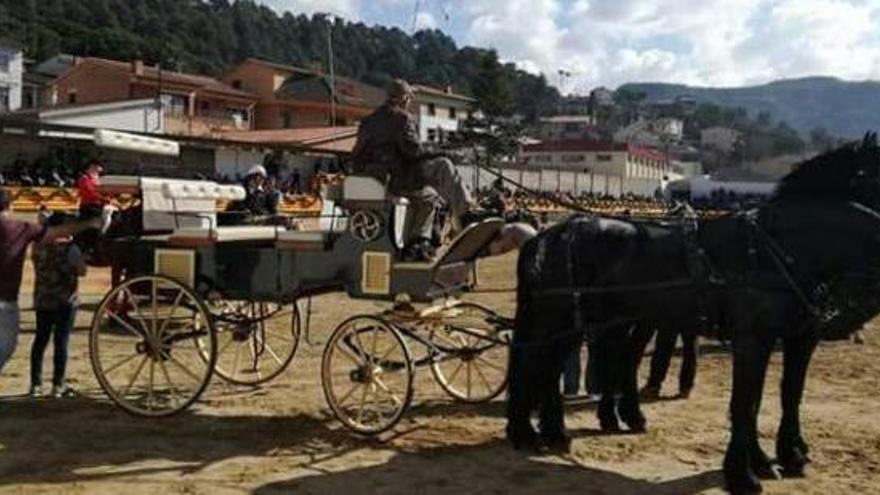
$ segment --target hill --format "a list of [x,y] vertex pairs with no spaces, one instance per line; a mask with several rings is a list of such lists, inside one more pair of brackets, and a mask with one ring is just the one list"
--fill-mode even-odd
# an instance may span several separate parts
[[456,91],[479,98],[489,113],[506,114],[516,109],[532,118],[545,109],[554,108],[559,95],[544,78],[517,69],[514,65],[501,63],[495,51],[470,47],[459,48],[452,38],[436,30],[421,31],[412,36],[399,29],[331,19],[320,15],[310,17],[291,13],[280,14],[251,0],[0,0],[0,34],[23,44],[29,58],[40,60],[61,52],[82,56],[96,56],[120,60],[141,59],[152,64],[161,63],[163,67],[189,72],[217,75],[244,58],[254,57],[326,71],[328,55],[327,40],[331,34],[334,42],[334,65],[337,73],[380,86],[397,77],[442,87],[451,85]]
[[784,121],[804,134],[815,128],[825,128],[833,134],[842,137],[859,137],[867,131],[880,129],[880,82],[851,82],[829,77],[812,77],[799,79],[783,80],[758,86],[735,88],[708,88],[671,84],[649,83],[628,84],[622,87],[631,91],[645,93],[647,102],[673,99],[679,96],[691,96],[699,103],[711,103],[724,107],[743,107],[753,115],[766,111],[776,120]]

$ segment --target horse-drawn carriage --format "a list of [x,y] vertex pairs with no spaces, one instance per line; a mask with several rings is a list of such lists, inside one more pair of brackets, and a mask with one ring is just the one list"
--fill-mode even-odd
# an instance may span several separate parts
[[[301,299],[331,292],[345,292],[351,297],[395,302],[389,311],[350,318],[333,330],[326,345],[320,372],[328,405],[345,426],[361,433],[378,433],[395,425],[411,402],[415,368],[429,366],[440,387],[456,399],[477,403],[497,396],[505,387],[510,322],[488,308],[454,299],[474,284],[476,262],[503,226],[502,220],[489,220],[468,226],[433,263],[406,263],[400,256],[407,209],[407,200],[388,196],[383,185],[371,178],[351,176],[326,201],[325,214],[310,228],[291,229],[274,226],[218,226],[217,201],[237,201],[246,195],[242,187],[195,181],[107,176],[102,185],[106,192],[131,194],[139,198],[138,210],[123,215],[132,226],[107,233],[101,243],[115,269],[125,273],[125,280],[111,289],[96,310],[90,334],[91,362],[100,385],[113,401],[132,414],[164,417],[184,410],[200,397],[214,374],[234,384],[259,384],[278,376],[293,361],[302,331]],[[442,302],[420,310],[410,304]]]

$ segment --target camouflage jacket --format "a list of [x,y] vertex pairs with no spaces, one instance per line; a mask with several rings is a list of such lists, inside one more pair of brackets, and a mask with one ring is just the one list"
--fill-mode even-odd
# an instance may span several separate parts
[[36,274],[34,296],[34,307],[38,310],[55,310],[64,305],[71,304],[77,304],[78,278],[78,267],[82,259],[82,254],[78,247],[72,243],[57,244],[46,243],[35,245],[33,251],[34,268]]
[[420,161],[422,151],[419,141],[418,128],[415,119],[406,111],[386,104],[364,119],[360,124],[357,141],[352,155],[353,171],[357,174],[369,175],[387,184],[393,194],[421,189],[424,184]]

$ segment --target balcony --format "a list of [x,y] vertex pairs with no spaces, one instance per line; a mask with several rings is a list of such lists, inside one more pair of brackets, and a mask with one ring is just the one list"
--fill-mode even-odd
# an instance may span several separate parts
[[239,118],[224,112],[201,113],[195,116],[191,117],[175,109],[166,109],[164,117],[164,129],[167,134],[171,134],[201,137],[213,137],[227,131],[246,130],[252,129],[251,122],[243,118]]

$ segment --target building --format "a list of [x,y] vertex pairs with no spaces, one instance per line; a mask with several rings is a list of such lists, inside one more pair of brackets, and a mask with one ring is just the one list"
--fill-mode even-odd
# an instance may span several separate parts
[[231,130],[245,130],[253,128],[253,114],[257,100],[255,96],[209,77],[182,73],[145,65],[142,61],[124,62],[95,58],[77,59],[75,64],[47,86],[45,100],[48,106],[58,108],[108,103],[129,100],[155,99],[157,106],[161,104],[163,121],[161,127],[163,133],[188,136],[210,136]]
[[15,111],[21,108],[22,100],[23,69],[24,59],[21,47],[17,43],[0,39],[0,114]]
[[92,104],[40,109],[34,111],[41,123],[63,126],[106,129],[121,131],[143,133],[166,134],[165,121],[162,117],[164,108],[157,105],[155,99],[136,99]]
[[305,69],[252,58],[242,62],[222,78],[224,82],[234,88],[249,92],[258,98],[255,110],[254,128],[260,130],[302,128],[326,126],[346,126],[355,125],[363,118],[383,103],[386,94],[384,90],[343,77],[333,77],[333,85],[328,75]]
[[617,142],[626,143],[638,146],[657,147],[665,147],[667,144],[681,141],[683,135],[684,123],[680,119],[668,118],[662,118],[654,120],[640,120],[629,125],[615,132],[614,139]]
[[596,132],[595,119],[589,115],[559,115],[548,117],[540,118],[535,130],[537,136],[544,140],[566,140],[593,139]]
[[76,63],[76,57],[68,54],[59,54],[37,64],[26,64],[23,80],[22,110],[29,110],[41,108],[45,105],[44,98],[47,86],[51,84],[51,82],[59,77],[68,70]]
[[672,178],[678,175],[671,165],[667,155],[655,149],[634,146],[626,144],[586,140],[563,140],[561,141],[546,141],[536,144],[523,146],[521,161],[525,166],[546,169],[548,168],[605,175],[629,179],[653,179],[660,180],[664,177]]
[[417,110],[415,111],[419,126],[420,141],[430,143],[444,143],[461,128],[462,122],[466,121],[473,111],[476,100],[462,95],[455,94],[450,86],[442,90],[428,86],[417,84],[413,86],[415,100],[413,104]]
[[742,136],[740,132],[736,130],[724,127],[712,127],[701,131],[701,146],[714,148],[723,152],[728,153],[733,151],[740,141]]

